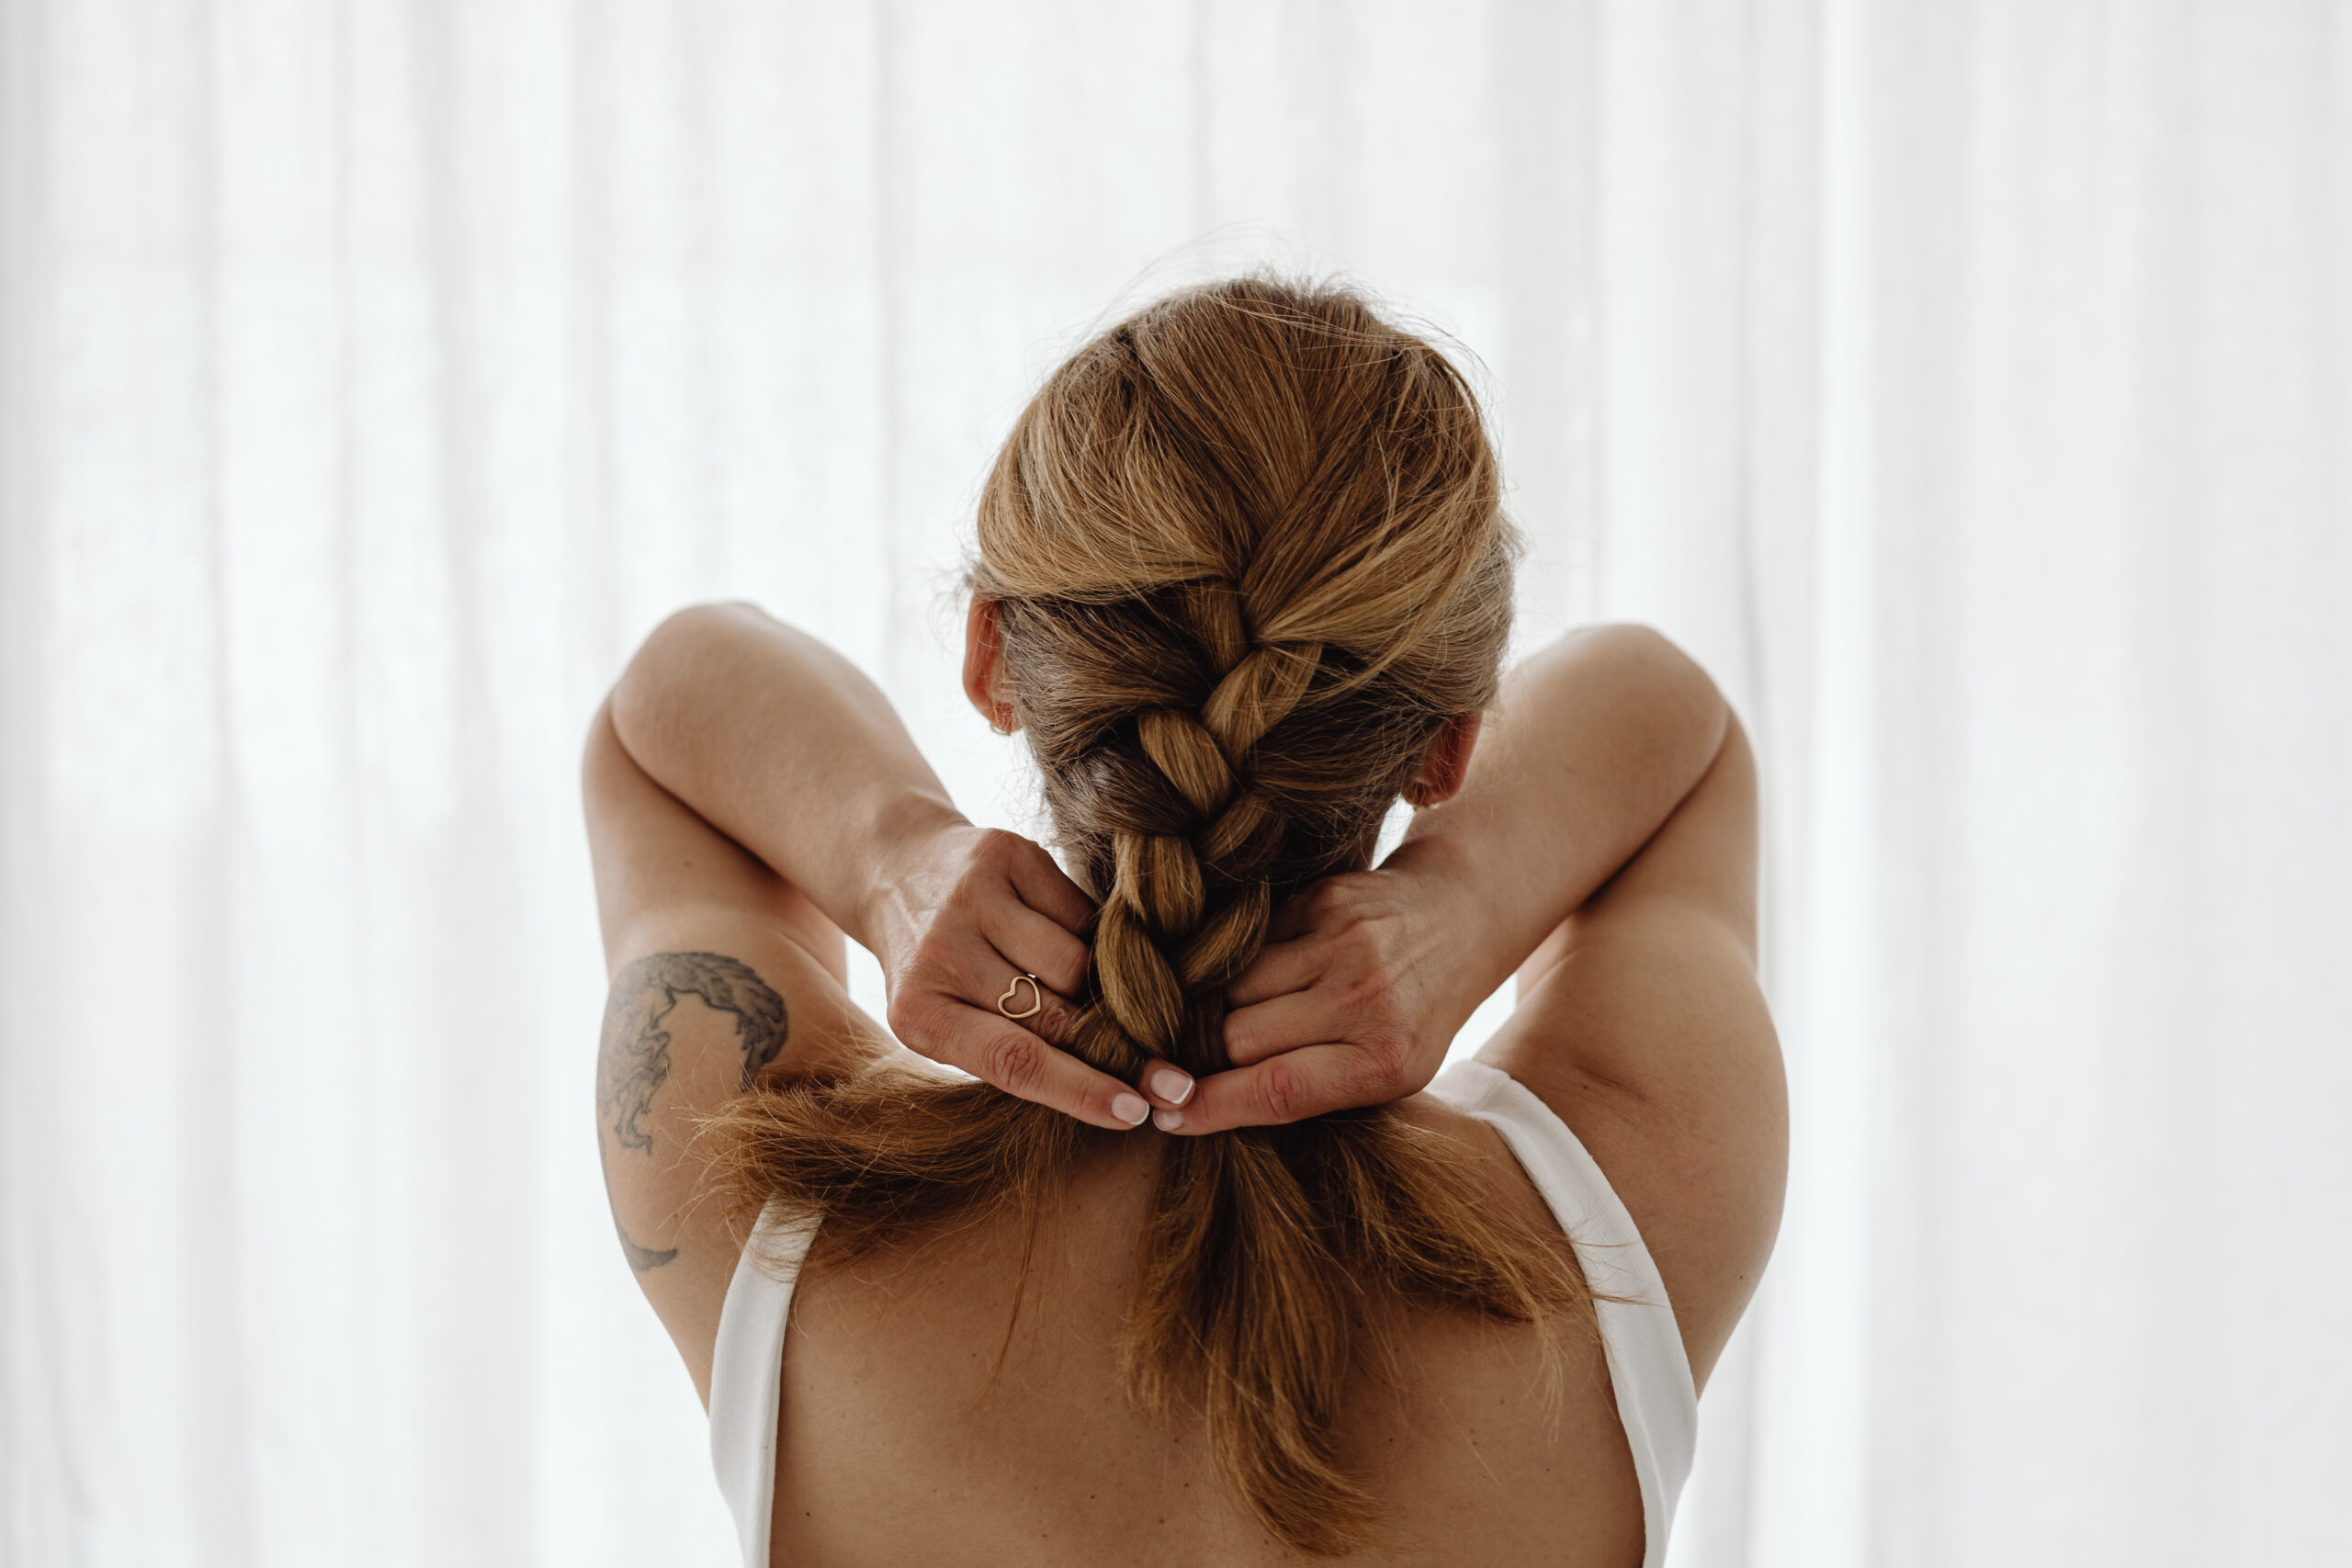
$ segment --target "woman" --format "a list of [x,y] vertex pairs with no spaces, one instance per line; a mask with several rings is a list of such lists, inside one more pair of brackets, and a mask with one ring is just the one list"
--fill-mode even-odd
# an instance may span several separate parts
[[[1499,682],[1514,546],[1477,406],[1443,358],[1347,293],[1248,279],[1169,298],[1078,352],[1021,415],[980,499],[964,686],[984,719],[1028,738],[1063,857],[961,818],[875,687],[817,641],[741,606],[685,611],[647,640],[592,728],[585,789],[612,992],[599,1062],[600,1138],[621,1244],[711,1411],[714,1455],[751,1563],[1253,1563],[1299,1561],[1657,1564],[1690,1451],[1697,1393],[1755,1287],[1776,1231],[1786,1153],[1777,1043],[1754,980],[1755,779],[1740,728],[1704,673],[1655,633],[1620,626],[1565,637]],[[1519,1008],[1476,1058],[1432,1083],[1456,1029],[1514,971]],[[876,953],[889,981],[888,1034],[844,990],[845,939]],[[1382,818],[1400,795],[1418,808],[1399,849],[1369,870]]]

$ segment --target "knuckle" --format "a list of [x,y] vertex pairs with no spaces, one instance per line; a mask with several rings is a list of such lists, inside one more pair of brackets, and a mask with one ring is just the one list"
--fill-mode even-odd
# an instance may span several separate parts
[[1365,1045],[1363,1066],[1363,1076],[1368,1088],[1379,1094],[1391,1095],[1403,1088],[1408,1062],[1407,1043],[1400,1037],[1388,1035],[1375,1038]]
[[916,998],[894,1002],[886,1011],[886,1021],[893,1035],[902,1043],[922,1055],[937,1058],[941,1048],[945,1043],[945,1032],[942,1027],[942,1009],[925,999]]
[[1268,1064],[1262,1080],[1262,1096],[1267,1115],[1274,1122],[1286,1122],[1295,1119],[1300,1088],[1295,1069],[1278,1059]]
[[1253,1046],[1253,1030],[1249,1020],[1229,1014],[1224,1025],[1223,1036],[1227,1056],[1238,1065],[1246,1065]]
[[992,1042],[986,1054],[987,1078],[1002,1089],[1024,1097],[1041,1084],[1045,1070],[1045,1046],[1032,1036],[1015,1033],[999,1037]]

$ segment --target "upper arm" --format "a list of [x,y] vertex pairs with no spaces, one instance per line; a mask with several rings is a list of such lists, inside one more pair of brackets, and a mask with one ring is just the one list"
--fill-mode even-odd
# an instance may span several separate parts
[[1533,1090],[1570,1124],[1608,1174],[1659,1265],[1697,1376],[1702,1382],[1754,1290],[1777,1233],[1786,1167],[1786,1107],[1779,1045],[1756,976],[1757,807],[1754,759],[1736,718],[1705,775],[1646,844],[1532,956],[1521,973],[1521,1007],[1480,1055]]
[[595,1094],[600,1154],[621,1249],[706,1394],[711,1343],[741,1241],[704,1200],[697,1120],[763,1077],[854,1065],[888,1048],[888,1037],[847,999],[843,936],[786,882],[648,778],[619,743],[606,710],[599,709],[583,756],[583,793],[610,987],[598,1051]]

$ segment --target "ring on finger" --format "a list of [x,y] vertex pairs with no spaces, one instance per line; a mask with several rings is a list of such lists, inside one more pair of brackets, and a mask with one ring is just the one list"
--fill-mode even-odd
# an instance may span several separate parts
[[[996,1002],[997,1010],[1009,1020],[1016,1021],[1026,1020],[1040,1013],[1044,1007],[1042,988],[1034,975],[1017,974]],[[1019,987],[1025,982],[1031,987],[1032,1003],[1025,1010],[1012,1011],[1010,1005],[1016,998]]]

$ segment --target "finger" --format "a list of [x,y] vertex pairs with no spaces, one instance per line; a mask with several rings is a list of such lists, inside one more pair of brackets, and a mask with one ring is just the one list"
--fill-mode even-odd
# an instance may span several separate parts
[[1020,852],[1010,857],[1008,874],[1022,901],[1072,933],[1081,930],[1093,914],[1094,905],[1042,847],[1024,840]]
[[1304,989],[1321,975],[1325,964],[1314,943],[1299,940],[1267,943],[1247,967],[1227,986],[1227,1000],[1235,1010],[1247,1008],[1281,995]]
[[1280,1054],[1319,1043],[1330,1043],[1343,1039],[1348,1021],[1326,992],[1311,989],[1292,991],[1259,1004],[1228,1011],[1224,1023],[1224,1037],[1227,1056],[1236,1066],[1249,1066]]
[[1126,1083],[1090,1066],[1012,1022],[975,1008],[959,1008],[956,1018],[944,1021],[928,1055],[1023,1100],[1044,1104],[1095,1126],[1120,1131],[1132,1130],[1150,1113],[1149,1102]]
[[1192,1076],[1171,1063],[1154,1059],[1140,1076],[1138,1087],[1157,1110],[1180,1110],[1190,1102],[1195,1091],[1197,1082]]
[[1328,1044],[1310,1046],[1278,1055],[1252,1066],[1213,1074],[1200,1079],[1193,1102],[1180,1111],[1156,1111],[1152,1119],[1162,1131],[1190,1135],[1223,1131],[1240,1126],[1283,1123],[1358,1105],[1382,1102],[1395,1097],[1392,1085],[1375,1081],[1378,1076],[1367,1071],[1367,1056],[1358,1046]]
[[980,934],[1020,972],[1037,976],[1046,987],[1066,997],[1077,995],[1084,987],[1090,953],[1085,943],[1055,920],[1021,902],[994,899],[979,915]]

